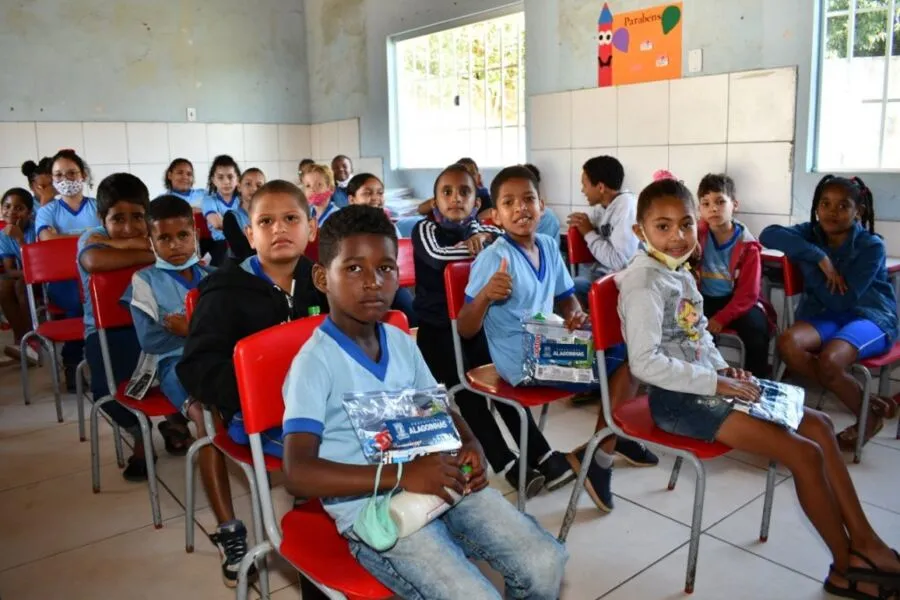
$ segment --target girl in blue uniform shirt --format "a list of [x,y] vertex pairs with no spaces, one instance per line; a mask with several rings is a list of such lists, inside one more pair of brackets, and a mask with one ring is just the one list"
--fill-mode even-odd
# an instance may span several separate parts
[[231,156],[225,155],[219,155],[214,160],[210,168],[208,179],[208,194],[202,202],[202,212],[207,221],[213,240],[210,250],[212,266],[218,266],[226,256],[228,247],[223,229],[224,224],[223,220],[225,213],[240,207],[240,200],[238,186],[241,174],[239,166]]
[[[885,246],[881,237],[874,233],[874,204],[871,192],[858,176],[851,179],[829,175],[822,179],[815,190],[809,222],[790,227],[771,225],[762,232],[760,240],[765,247],[781,250],[802,272],[804,283],[804,294],[796,313],[797,322],[778,337],[778,350],[791,372],[810,378],[831,392],[856,415],[860,414],[863,389],[847,369],[857,361],[886,353],[892,346],[898,335],[897,302],[887,271]],[[882,428],[884,419],[893,417],[897,407],[889,400],[873,397],[864,440],[868,441]],[[843,451],[854,451],[860,431],[857,422],[838,434],[839,445]]]
[[195,182],[194,169],[191,161],[185,158],[176,158],[171,162],[164,175],[164,186],[168,193],[180,197],[186,201],[191,205],[194,212],[200,212],[202,208],[202,204],[206,194],[206,190],[193,187]]
[[26,177],[35,202],[38,208],[52,201],[56,195],[51,175],[52,165],[52,159],[49,157],[44,157],[37,163],[31,160],[23,162],[21,169],[22,174]]
[[265,175],[261,169],[252,167],[244,171],[240,179],[240,204],[236,209],[226,212],[223,218],[223,231],[229,247],[230,255],[240,262],[254,253],[247,238],[246,231],[250,224],[249,210],[251,197],[266,183]]
[[[36,218],[36,232],[41,241],[67,237],[79,237],[84,231],[101,225],[98,218],[96,200],[83,194],[90,185],[90,170],[86,163],[73,149],[59,150],[52,160],[51,174],[54,187],[59,196],[38,210]],[[66,318],[82,317],[81,300],[77,280],[48,284],[47,289],[51,301],[63,311]],[[83,353],[84,342],[66,342],[62,349],[62,362],[65,376],[66,390],[71,393],[75,391],[75,373]]]
[[308,166],[302,171],[301,186],[309,203],[318,226],[321,227],[329,217],[340,209],[332,200],[335,190],[334,175],[330,168],[324,165],[314,164]]
[[[28,191],[22,188],[12,188],[4,193],[0,205],[6,225],[0,233],[0,260],[3,266],[3,272],[0,281],[0,309],[12,328],[15,344],[6,346],[4,351],[7,356],[16,359],[21,359],[20,343],[22,338],[31,328],[31,322],[21,270],[21,245],[35,242],[36,238],[33,216],[34,199]],[[27,357],[30,363],[37,364],[38,354],[36,340],[32,340],[33,344],[26,348]]]

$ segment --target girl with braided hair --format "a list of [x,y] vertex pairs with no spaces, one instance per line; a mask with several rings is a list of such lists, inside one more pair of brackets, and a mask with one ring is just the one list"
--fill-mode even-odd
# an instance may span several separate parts
[[[796,313],[796,323],[777,338],[780,355],[793,373],[812,379],[839,398],[854,414],[859,415],[862,399],[861,385],[847,370],[854,362],[888,352],[898,335],[897,303],[886,267],[886,252],[882,238],[874,232],[874,204],[871,192],[859,177],[847,178],[826,175],[815,189],[809,222],[790,227],[773,225],[763,231],[759,239],[764,246],[782,251],[801,271],[804,282],[804,294]],[[852,451],[860,434],[867,441],[882,428],[884,419],[894,416],[897,407],[890,400],[872,398],[866,432],[859,432],[858,422],[837,435],[842,450]]]

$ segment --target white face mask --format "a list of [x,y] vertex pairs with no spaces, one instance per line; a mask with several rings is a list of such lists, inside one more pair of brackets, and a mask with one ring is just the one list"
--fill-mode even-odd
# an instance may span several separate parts
[[655,258],[672,270],[676,270],[688,261],[692,255],[697,243],[695,239],[695,245],[681,257],[674,257],[663,252],[654,247],[650,242],[642,226],[641,231],[644,238],[643,242],[647,248],[648,254]]
[[84,182],[81,180],[74,180],[64,179],[60,181],[54,181],[53,185],[56,191],[63,197],[71,197],[76,196],[83,192]]

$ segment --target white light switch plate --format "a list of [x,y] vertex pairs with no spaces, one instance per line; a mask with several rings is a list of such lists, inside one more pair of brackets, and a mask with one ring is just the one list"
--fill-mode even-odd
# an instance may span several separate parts
[[702,49],[696,49],[689,52],[688,68],[690,73],[698,73],[702,71],[703,53]]
[[187,121],[190,122],[196,122],[197,118],[197,114],[196,109],[192,107],[188,107],[187,110]]

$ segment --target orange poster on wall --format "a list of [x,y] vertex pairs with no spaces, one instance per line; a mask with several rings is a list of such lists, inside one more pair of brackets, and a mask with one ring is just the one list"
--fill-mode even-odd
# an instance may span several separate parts
[[682,74],[682,2],[677,2],[625,13],[614,13],[605,2],[598,20],[598,86],[604,87],[679,78]]

